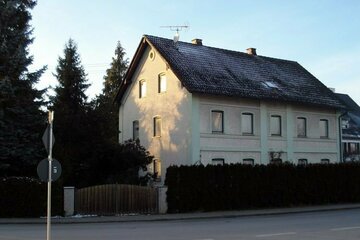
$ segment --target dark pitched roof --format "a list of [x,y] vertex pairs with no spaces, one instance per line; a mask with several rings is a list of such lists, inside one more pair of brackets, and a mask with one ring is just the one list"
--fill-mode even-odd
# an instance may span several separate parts
[[346,94],[336,93],[337,97],[339,98],[349,111],[360,113],[360,108],[358,104],[348,95]]
[[331,90],[330,90],[299,64],[293,61],[284,60],[249,54],[184,42],[178,42],[174,44],[173,40],[153,36],[145,35],[130,66],[129,74],[126,75],[131,78],[131,65],[136,65],[136,55],[144,49],[143,44],[149,44],[156,48],[189,92],[228,96],[291,102],[338,108],[344,107]]

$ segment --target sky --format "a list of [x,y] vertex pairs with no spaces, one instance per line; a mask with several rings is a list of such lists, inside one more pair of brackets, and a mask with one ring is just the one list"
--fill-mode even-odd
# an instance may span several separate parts
[[245,52],[248,47],[255,47],[258,55],[297,61],[328,87],[335,88],[336,92],[349,94],[360,106],[360,1],[356,0],[295,0],[291,1],[279,0],[252,0],[246,1],[236,0],[183,0],[179,1],[167,0],[55,0],[38,0],[37,6],[31,11],[34,42],[29,48],[34,60],[30,70],[36,70],[47,64],[48,70],[42,76],[37,88],[56,86],[58,80],[53,76],[59,57],[63,57],[64,47],[69,38],[75,40],[90,86],[86,93],[90,99],[100,93],[103,87],[103,77],[111,62],[117,42],[121,43],[126,52],[126,57],[131,60],[143,35],[148,34],[172,39],[176,32],[160,26],[186,25],[190,27],[179,32],[181,41],[189,42],[195,38],[203,39],[203,45]]

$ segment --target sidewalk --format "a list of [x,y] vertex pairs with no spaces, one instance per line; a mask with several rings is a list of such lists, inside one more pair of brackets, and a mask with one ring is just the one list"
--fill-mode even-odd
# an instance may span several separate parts
[[[228,211],[211,212],[191,213],[168,214],[150,215],[134,215],[112,216],[108,216],[72,217],[64,217],[52,218],[52,223],[55,224],[90,223],[103,223],[122,222],[167,221],[199,219],[220,218],[229,218],[253,216],[286,214],[295,213],[317,212],[324,211],[330,211],[350,209],[360,209],[360,204],[340,204],[338,205],[328,205],[303,207],[285,208],[268,209],[250,210]],[[0,224],[46,224],[46,218],[0,218]]]

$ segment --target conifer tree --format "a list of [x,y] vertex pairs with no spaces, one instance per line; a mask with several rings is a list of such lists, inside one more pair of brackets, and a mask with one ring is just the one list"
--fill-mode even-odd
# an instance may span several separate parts
[[88,148],[88,126],[86,117],[87,105],[85,92],[88,87],[85,71],[81,63],[80,56],[77,51],[77,45],[71,38],[65,46],[63,57],[59,57],[55,75],[59,83],[55,88],[55,95],[51,100],[53,105],[54,115],[54,132],[56,143],[54,146],[54,156],[63,164],[63,178],[65,184],[75,184],[78,180],[84,167],[86,167],[86,159]]
[[31,17],[30,11],[36,5],[36,1],[32,0],[0,0],[0,175],[36,175],[36,165],[40,160],[46,156],[41,141],[41,135],[46,123],[46,118],[40,107],[44,104],[42,96],[46,90],[36,90],[34,86],[38,81],[41,75],[45,70],[45,67],[35,72],[29,72],[28,68],[33,59],[29,54],[28,47],[33,41],[31,37],[32,29],[29,24]]
[[106,70],[106,74],[104,77],[104,87],[101,94],[96,98],[95,103],[95,110],[98,116],[102,118],[102,123],[101,135],[113,142],[118,142],[118,107],[114,101],[118,90],[127,70],[128,66],[128,59],[125,59],[125,51],[121,45],[120,41],[118,41],[115,51],[115,57],[113,57],[110,66],[110,68]]

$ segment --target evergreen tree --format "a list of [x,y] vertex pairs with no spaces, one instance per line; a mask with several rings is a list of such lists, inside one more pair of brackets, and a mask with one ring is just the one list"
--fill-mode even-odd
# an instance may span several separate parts
[[36,5],[36,1],[32,0],[0,0],[0,175],[36,175],[36,165],[46,154],[41,142],[41,135],[44,129],[46,118],[40,108],[44,104],[42,96],[46,90],[37,90],[33,87],[38,81],[45,68],[34,72],[29,72],[28,67],[32,62],[32,56],[29,56],[28,46],[34,41],[31,37],[32,30],[29,24],[31,17],[30,11]]
[[86,114],[87,105],[85,92],[88,87],[85,71],[81,63],[80,56],[77,51],[77,45],[71,38],[65,46],[64,53],[64,57],[59,57],[55,75],[59,83],[55,88],[55,95],[51,100],[53,105],[54,115],[54,132],[56,143],[54,146],[54,155],[63,165],[63,178],[65,184],[75,184],[80,177],[81,173],[87,165],[86,162],[88,147],[88,127]]
[[104,87],[101,94],[97,97],[93,103],[95,110],[100,118],[102,123],[101,128],[101,135],[113,142],[118,142],[118,106],[114,102],[115,97],[122,81],[124,77],[128,67],[128,59],[124,59],[125,57],[125,51],[121,45],[120,41],[118,41],[115,51],[115,57],[113,57],[110,66],[110,68],[106,70],[106,74],[104,77]]

